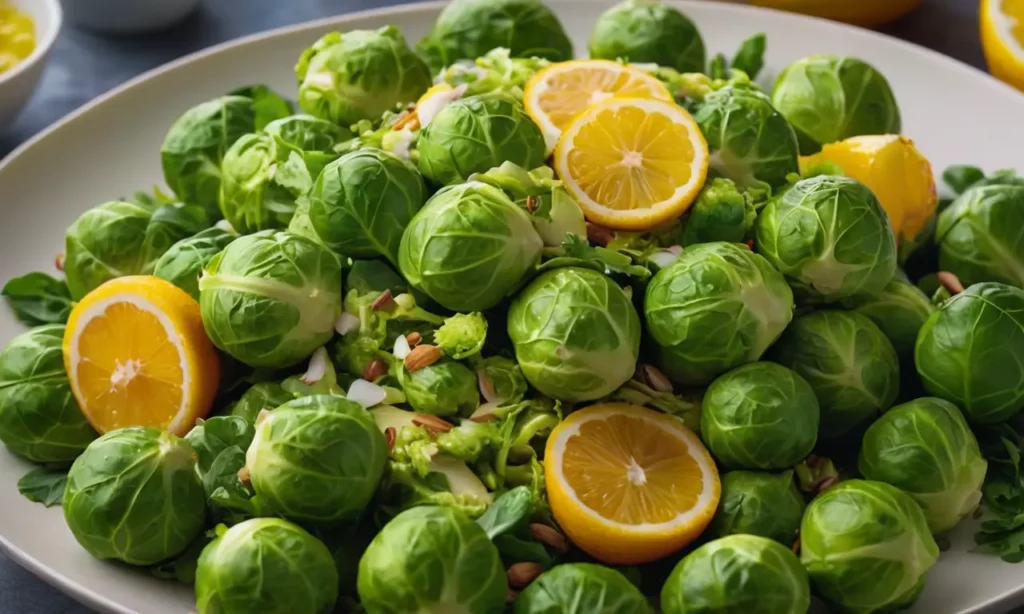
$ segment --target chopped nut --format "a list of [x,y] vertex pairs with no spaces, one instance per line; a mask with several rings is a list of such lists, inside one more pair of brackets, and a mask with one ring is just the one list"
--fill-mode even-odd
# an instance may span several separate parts
[[568,552],[568,543],[565,537],[555,529],[547,525],[539,523],[532,523],[529,527],[533,538],[542,543],[562,553]]
[[422,335],[418,332],[414,331],[406,335],[406,340],[410,346],[410,347],[414,347],[419,344],[422,340]]
[[951,294],[955,295],[964,291],[964,287],[958,277],[953,273],[945,271],[938,271],[937,276],[939,281]]
[[422,344],[415,347],[404,360],[404,365],[409,372],[413,372],[431,365],[437,362],[442,356],[442,352],[437,346],[428,344]]
[[507,574],[508,580],[510,587],[517,589],[521,589],[525,587],[544,571],[544,567],[538,563],[532,562],[522,562],[511,565],[508,569]]
[[744,241],[744,243],[748,248],[749,250],[753,251],[754,249],[754,242],[752,239],[748,239]]
[[838,483],[839,479],[838,476],[830,475],[822,476],[816,480],[811,485],[811,492],[815,494],[819,494]]
[[470,421],[478,423],[484,423],[499,420],[499,418],[496,414],[492,413],[487,413],[469,417]]
[[388,454],[390,455],[394,448],[395,443],[396,439],[396,431],[395,427],[387,427],[384,432],[385,439],[386,441]]
[[799,555],[801,547],[801,541],[799,537],[793,542],[791,547],[791,551],[795,554]]
[[389,289],[385,289],[371,305],[371,308],[376,311],[384,309],[390,306],[394,301],[392,293]]
[[452,431],[452,425],[443,419],[427,414],[416,414],[412,421],[415,426],[423,427],[433,434]]
[[250,470],[246,467],[242,467],[237,473],[239,480],[245,484],[251,483],[251,477]]
[[537,198],[533,195],[529,195],[526,200],[526,206],[527,210],[531,213],[535,211],[537,207]]
[[370,361],[365,367],[362,373],[362,379],[370,382],[374,382],[379,378],[386,374],[388,370],[387,364],[381,359],[377,358]]
[[479,391],[487,403],[492,403],[499,401],[493,381],[488,377],[486,369],[480,368],[476,370]]
[[586,225],[587,237],[588,241],[596,245],[605,246],[609,244],[614,238],[614,233],[612,230],[602,226],[588,222]]
[[641,378],[645,385],[658,392],[667,393],[673,393],[673,384],[664,373],[652,365],[648,364],[642,364],[639,370]]
[[58,271],[64,271],[65,255],[64,253],[58,253],[55,259],[55,266]]

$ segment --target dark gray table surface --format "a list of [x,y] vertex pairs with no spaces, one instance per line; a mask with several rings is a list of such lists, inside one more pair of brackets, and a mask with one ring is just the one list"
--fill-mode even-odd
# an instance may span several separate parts
[[[60,36],[40,88],[26,110],[11,128],[0,136],[0,157],[56,120],[102,93],[145,71],[184,55],[230,39],[264,30],[346,12],[398,4],[403,0],[205,0],[198,11],[181,23],[165,32],[138,37],[106,37],[66,27]],[[926,0],[925,6],[910,16],[883,29],[887,33],[936,50],[978,67],[985,67],[978,36],[977,0]],[[0,554],[0,614],[87,614],[91,611],[65,596]]]

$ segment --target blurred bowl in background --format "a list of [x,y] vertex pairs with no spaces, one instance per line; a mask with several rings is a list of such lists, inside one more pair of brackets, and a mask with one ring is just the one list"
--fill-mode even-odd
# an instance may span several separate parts
[[7,0],[8,4],[31,18],[35,29],[35,47],[29,56],[7,71],[0,73],[0,132],[10,125],[25,105],[38,85],[49,54],[55,42],[62,23],[62,10],[58,0]]
[[130,34],[154,31],[168,27],[181,20],[196,8],[201,0],[61,0],[69,23],[88,29],[111,34]]

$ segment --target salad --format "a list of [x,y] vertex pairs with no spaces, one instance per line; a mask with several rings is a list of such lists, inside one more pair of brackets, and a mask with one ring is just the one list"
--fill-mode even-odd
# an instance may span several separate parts
[[794,60],[771,85],[759,82],[767,40],[756,33],[731,54],[712,55],[696,24],[673,7],[648,0],[626,0],[600,16],[581,60],[555,14],[537,0],[452,0],[427,35],[412,47],[396,27],[325,34],[298,57],[291,95],[254,84],[186,109],[170,127],[158,155],[166,185],[88,208],[68,229],[56,276],[36,271],[8,281],[1,292],[27,329],[0,352],[0,439],[11,453],[40,466],[19,480],[20,494],[47,506],[60,505],[72,535],[90,555],[193,586],[198,614],[441,613],[592,614],[803,613],[817,600],[839,611],[885,612],[913,604],[955,525],[980,516],[976,549],[1015,563],[1024,560],[1024,485],[1020,471],[1024,365],[1024,177],[961,165],[945,170],[942,199],[929,162],[902,131],[899,104],[882,72],[858,58],[820,55]]

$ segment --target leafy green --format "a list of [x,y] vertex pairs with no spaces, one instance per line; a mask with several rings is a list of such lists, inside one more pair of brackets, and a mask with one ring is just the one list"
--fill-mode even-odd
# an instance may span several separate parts
[[19,478],[17,486],[19,493],[27,499],[34,502],[43,504],[46,508],[61,504],[68,478],[67,470],[47,468],[43,467],[32,471]]

